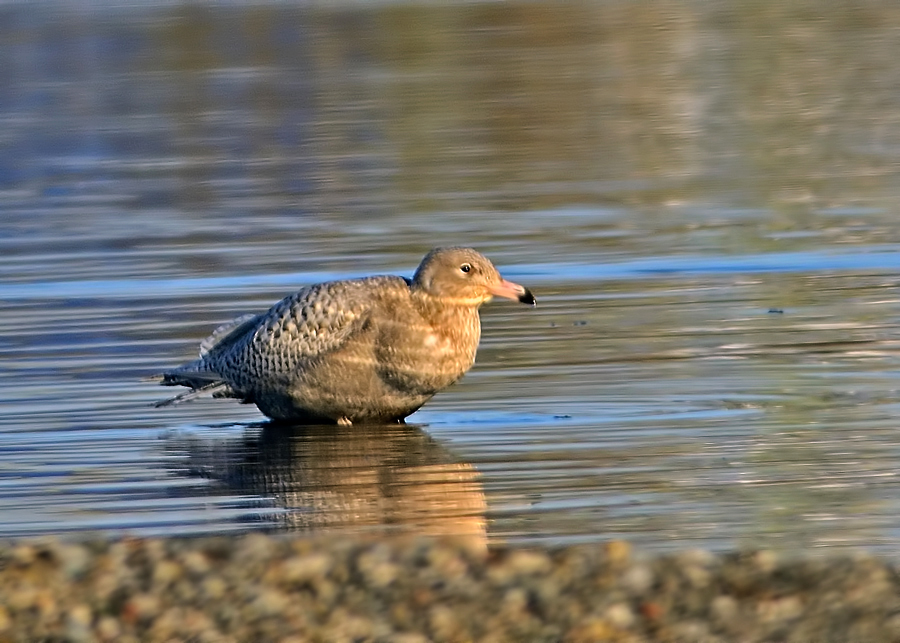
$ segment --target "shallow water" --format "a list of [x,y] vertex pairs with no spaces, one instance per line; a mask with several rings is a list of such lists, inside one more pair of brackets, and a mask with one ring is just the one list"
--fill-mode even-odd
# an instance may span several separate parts
[[[756,3],[746,10],[722,3],[551,3],[495,5],[359,5],[327,10],[267,6],[128,9],[98,5],[0,8],[0,148],[0,538],[60,533],[181,534],[252,530],[407,531],[464,535],[492,542],[574,542],[626,538],[652,550],[770,546],[792,552],[859,548],[894,553],[900,545],[897,336],[900,71],[895,67],[900,11],[890,3],[856,5]],[[474,245],[490,256],[506,277],[532,287],[540,303],[535,310],[500,301],[483,309],[483,341],[474,370],[399,427],[274,429],[254,408],[216,399],[156,410],[150,404],[172,392],[142,379],[191,358],[211,329],[239,314],[260,310],[309,282],[376,273],[411,274],[428,247],[446,244]]]

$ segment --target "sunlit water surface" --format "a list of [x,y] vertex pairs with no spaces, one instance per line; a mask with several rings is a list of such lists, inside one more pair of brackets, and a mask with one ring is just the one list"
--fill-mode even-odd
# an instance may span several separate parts
[[[900,543],[898,331],[900,99],[900,12],[891,2],[837,10],[831,4],[703,3],[532,3],[520,5],[408,6],[311,10],[273,6],[124,9],[97,5],[0,8],[0,374],[0,539],[49,534],[173,535],[283,529],[455,534],[493,542],[565,543],[625,538],[652,550],[770,546],[791,552],[859,548],[897,554]],[[485,251],[507,277],[535,290],[537,309],[496,301],[483,309],[483,339],[476,366],[462,382],[434,398],[403,427],[274,428],[252,407],[225,400],[204,400],[160,410],[150,405],[170,393],[143,378],[191,358],[213,327],[316,281],[378,273],[412,274],[424,251],[441,244],[467,244]]]

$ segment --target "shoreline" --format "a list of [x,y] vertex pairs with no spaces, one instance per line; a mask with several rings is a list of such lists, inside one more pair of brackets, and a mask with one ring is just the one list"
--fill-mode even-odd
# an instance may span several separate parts
[[388,537],[265,535],[257,533],[233,537],[133,538],[76,542],[44,540],[0,544],[0,641],[285,641],[381,641],[403,643],[438,641],[620,641],[624,642],[755,641],[895,641],[900,639],[900,577],[893,562],[865,554],[783,560],[772,551],[720,554],[691,550],[672,555],[643,556],[624,541],[544,548],[505,546],[484,548],[467,541],[405,536]]

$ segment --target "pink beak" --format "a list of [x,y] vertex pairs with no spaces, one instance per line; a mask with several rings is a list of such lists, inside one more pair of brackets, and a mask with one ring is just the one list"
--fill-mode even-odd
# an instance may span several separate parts
[[518,301],[532,306],[536,304],[536,300],[530,290],[518,284],[508,281],[504,279],[498,284],[488,287],[492,295]]

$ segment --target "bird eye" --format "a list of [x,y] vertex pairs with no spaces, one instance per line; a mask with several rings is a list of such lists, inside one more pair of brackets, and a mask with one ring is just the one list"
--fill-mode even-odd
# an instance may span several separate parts
[[468,273],[471,271],[472,267],[469,263],[464,263],[460,266],[460,270],[464,273]]

